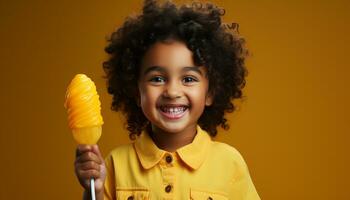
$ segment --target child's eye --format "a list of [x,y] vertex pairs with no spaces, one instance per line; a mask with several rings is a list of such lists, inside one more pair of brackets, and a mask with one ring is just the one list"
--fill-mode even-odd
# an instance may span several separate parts
[[186,83],[198,82],[199,81],[195,78],[190,76],[185,77],[183,78],[183,82]]
[[161,83],[165,82],[165,78],[164,78],[160,76],[156,76],[154,77],[153,77],[149,80],[150,82]]

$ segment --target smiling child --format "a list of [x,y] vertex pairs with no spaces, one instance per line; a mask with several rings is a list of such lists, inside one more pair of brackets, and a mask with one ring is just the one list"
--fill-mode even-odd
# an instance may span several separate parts
[[205,199],[218,199],[251,200],[260,199],[254,186],[243,158],[235,148],[220,142],[216,142],[211,139],[217,134],[217,127],[229,128],[224,114],[235,110],[232,100],[241,98],[245,81],[246,69],[244,63],[246,52],[243,39],[239,36],[226,31],[221,22],[223,10],[210,3],[206,4],[196,3],[179,7],[168,1],[161,5],[151,0],[145,2],[142,15],[127,19],[121,28],[112,34],[105,51],[111,56],[104,64],[108,86],[108,92],[113,96],[112,109],[123,112],[126,117],[128,130],[133,143],[115,148],[104,160],[100,153],[97,145],[78,145],[75,166],[76,173],[81,185],[85,188],[84,199],[89,199],[89,178],[94,177],[97,199]]

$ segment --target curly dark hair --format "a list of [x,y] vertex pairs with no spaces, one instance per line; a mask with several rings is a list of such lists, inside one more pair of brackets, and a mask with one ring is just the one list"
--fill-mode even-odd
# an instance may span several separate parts
[[245,66],[245,59],[248,52],[244,46],[245,40],[238,34],[232,34],[222,26],[221,17],[225,14],[224,10],[210,3],[195,3],[178,7],[174,4],[168,1],[160,5],[154,0],[145,0],[142,14],[135,17],[128,17],[122,26],[114,32],[108,40],[108,44],[104,50],[109,54],[109,59],[102,64],[106,75],[108,91],[113,97],[111,109],[117,111],[121,111],[126,115],[127,123],[127,129],[131,139],[140,134],[145,128],[149,129],[149,121],[144,115],[141,108],[137,105],[139,68],[143,57],[145,53],[151,45],[159,41],[163,42],[170,39],[173,39],[184,42],[188,48],[193,52],[193,57],[195,64],[199,66],[203,65],[207,68],[209,85],[209,93],[213,95],[213,105],[207,106],[199,119],[198,124],[212,136],[217,135],[217,126],[221,125],[222,128],[226,130],[229,126],[224,116],[226,112],[233,112],[237,107],[231,102],[235,99],[242,98],[242,90],[246,83],[245,78],[247,74],[247,70]]

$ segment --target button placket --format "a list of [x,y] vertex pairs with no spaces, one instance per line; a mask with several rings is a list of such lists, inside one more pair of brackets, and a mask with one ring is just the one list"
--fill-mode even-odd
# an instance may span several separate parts
[[165,154],[161,162],[163,163],[161,169],[162,169],[163,183],[164,198],[168,198],[172,199],[174,194],[174,187],[176,175],[175,173],[174,162],[175,162],[174,155],[170,153],[166,153],[168,154]]

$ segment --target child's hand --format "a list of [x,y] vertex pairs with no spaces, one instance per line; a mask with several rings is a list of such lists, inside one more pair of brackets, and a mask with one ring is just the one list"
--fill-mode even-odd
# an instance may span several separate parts
[[95,188],[96,196],[103,195],[104,183],[106,176],[106,170],[104,160],[101,154],[97,145],[78,145],[76,150],[75,171],[77,177],[80,183],[85,189],[85,191],[90,191],[90,179],[93,178],[95,179]]

